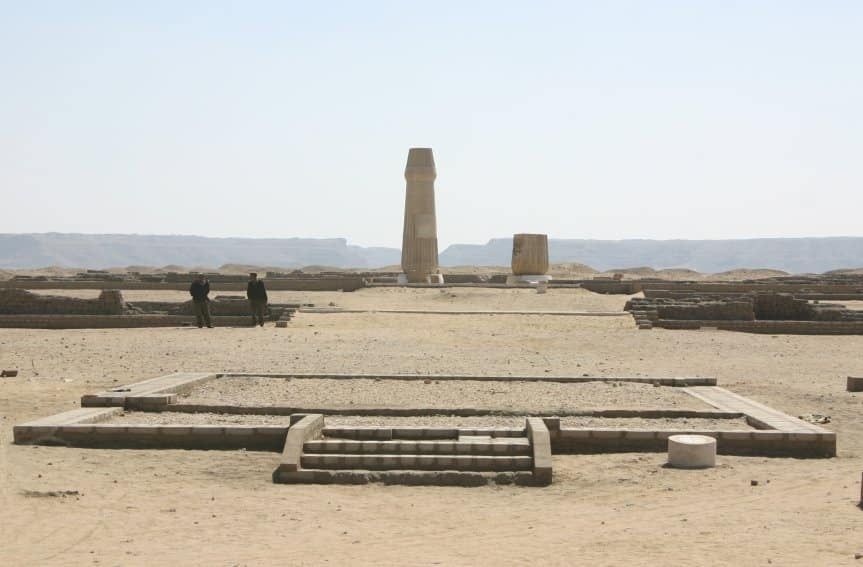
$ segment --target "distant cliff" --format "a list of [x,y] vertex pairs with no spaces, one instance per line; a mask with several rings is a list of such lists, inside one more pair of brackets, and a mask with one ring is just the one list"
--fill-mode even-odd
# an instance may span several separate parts
[[[176,265],[190,267],[216,267],[226,264],[240,264],[292,268],[313,265],[347,268],[374,268],[400,263],[400,250],[393,248],[355,246],[340,238],[324,239],[290,238],[283,239],[219,238],[188,236],[45,234],[0,234],[0,268],[27,268],[57,266],[98,269],[107,267]],[[731,240],[618,240],[549,239],[550,259],[553,263],[579,262],[600,270],[640,266],[659,268],[688,268],[709,274],[737,268],[772,268],[794,273],[863,267],[863,237],[836,237],[832,238],[786,238]],[[511,239],[493,239],[482,245],[453,244],[440,254],[441,266],[474,265],[509,265],[511,255]]]
[[[773,268],[793,273],[820,272],[842,268],[854,268],[863,266],[863,237],[833,237],[829,238],[778,238],[723,240],[610,240],[549,239],[550,262],[581,262],[601,271],[636,266],[648,266],[656,268],[687,268],[706,273],[714,273],[737,268]],[[441,254],[440,260],[442,265],[508,265],[510,261],[512,239],[491,239],[485,245],[452,245]]]
[[344,238],[316,239],[296,238],[274,239],[238,238],[215,238],[188,236],[115,235],[111,234],[97,235],[47,233],[41,234],[0,235],[0,268],[26,268],[50,266],[77,267],[94,269],[134,265],[159,267],[167,265],[215,267],[231,263],[293,268],[310,265],[367,268],[399,263],[401,251],[392,248],[351,246]]

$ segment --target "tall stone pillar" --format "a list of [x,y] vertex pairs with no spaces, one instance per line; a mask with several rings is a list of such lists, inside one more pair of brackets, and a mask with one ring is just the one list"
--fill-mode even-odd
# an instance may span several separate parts
[[546,234],[514,234],[513,239],[513,248],[511,264],[513,274],[507,278],[507,285],[527,285],[532,286],[542,283],[546,283],[552,278],[547,273],[549,266],[548,241]]
[[441,279],[438,267],[438,247],[437,242],[434,185],[436,171],[432,148],[410,148],[405,171],[406,185],[404,224],[401,267],[409,283],[439,283]]

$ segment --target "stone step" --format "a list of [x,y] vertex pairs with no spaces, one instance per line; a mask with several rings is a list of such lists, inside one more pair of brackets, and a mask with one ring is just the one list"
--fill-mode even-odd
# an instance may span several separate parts
[[305,469],[295,472],[275,472],[273,482],[291,484],[342,484],[355,485],[376,482],[393,485],[434,486],[459,486],[466,487],[487,485],[491,483],[506,484],[535,485],[535,481],[531,473],[522,471],[496,472],[497,473],[447,470],[439,471],[417,470],[369,470],[347,469],[334,470],[312,469]]
[[496,455],[513,456],[518,455],[531,456],[531,448],[527,438],[491,438],[477,439],[468,440],[415,440],[370,441],[338,439],[325,439],[308,441],[304,445],[304,453],[329,454],[349,453],[356,454],[378,454],[399,455],[404,454],[427,455]]
[[497,438],[517,438],[525,436],[524,428],[488,428],[476,429],[404,426],[400,427],[352,426],[326,426],[321,433],[328,438],[363,440],[447,440],[456,440],[465,435],[479,435]]
[[302,469],[350,469],[373,470],[412,470],[435,471],[475,471],[479,472],[506,471],[532,471],[533,459],[529,456],[450,455],[384,454],[310,454],[304,453],[301,458]]

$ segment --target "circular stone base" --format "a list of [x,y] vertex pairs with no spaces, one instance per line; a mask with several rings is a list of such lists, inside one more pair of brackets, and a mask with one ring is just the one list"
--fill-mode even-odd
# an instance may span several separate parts
[[712,437],[700,435],[673,435],[668,438],[668,465],[674,468],[709,468],[715,466],[716,456],[716,440]]
[[541,282],[548,283],[553,278],[549,275],[508,275],[506,282],[506,286],[528,286],[532,287]]

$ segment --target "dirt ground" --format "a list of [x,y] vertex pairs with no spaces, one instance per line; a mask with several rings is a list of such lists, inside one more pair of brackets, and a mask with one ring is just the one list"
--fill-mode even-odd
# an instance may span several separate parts
[[[482,416],[459,416],[437,415],[409,417],[334,415],[326,418],[327,426],[377,426],[381,427],[412,426],[475,428],[497,427],[514,428],[524,428],[525,417],[496,415]],[[743,418],[723,418],[719,419],[697,418],[611,418],[587,416],[572,416],[559,419],[562,427],[621,428],[631,428],[697,430],[754,430]],[[168,412],[125,412],[109,418],[105,423],[118,424],[166,425],[218,425],[285,425],[290,422],[289,416],[277,415]]]
[[[479,564],[616,565],[862,565],[853,555],[863,552],[863,511],[857,507],[863,470],[863,395],[844,392],[846,375],[863,375],[863,336],[769,336],[716,331],[636,331],[631,318],[486,315],[299,314],[288,328],[75,330],[71,331],[0,330],[0,368],[21,370],[17,378],[0,378],[0,565],[148,565],[170,562],[179,565],[475,565]],[[555,482],[548,488],[492,486],[482,488],[274,485],[269,478],[280,457],[274,452],[93,450],[11,445],[13,424],[77,407],[82,394],[175,371],[523,374],[630,376],[714,376],[727,388],[794,415],[826,413],[839,437],[839,456],[829,461],[719,456],[719,467],[701,472],[664,469],[664,454],[554,455]],[[301,299],[320,305],[423,308],[620,310],[626,297],[596,295],[580,290],[552,290],[544,296],[529,291],[458,289],[454,291],[383,289],[346,294],[278,292],[286,299]]]
[[650,384],[618,382],[605,383],[601,382],[578,383],[477,381],[450,380],[429,382],[362,379],[349,380],[268,378],[244,376],[222,378],[205,382],[180,398],[180,403],[255,406],[287,405],[298,408],[326,408],[341,409],[370,408],[472,408],[530,413],[598,409],[609,407],[692,410],[711,410],[711,406],[679,389],[670,387],[654,387]]

